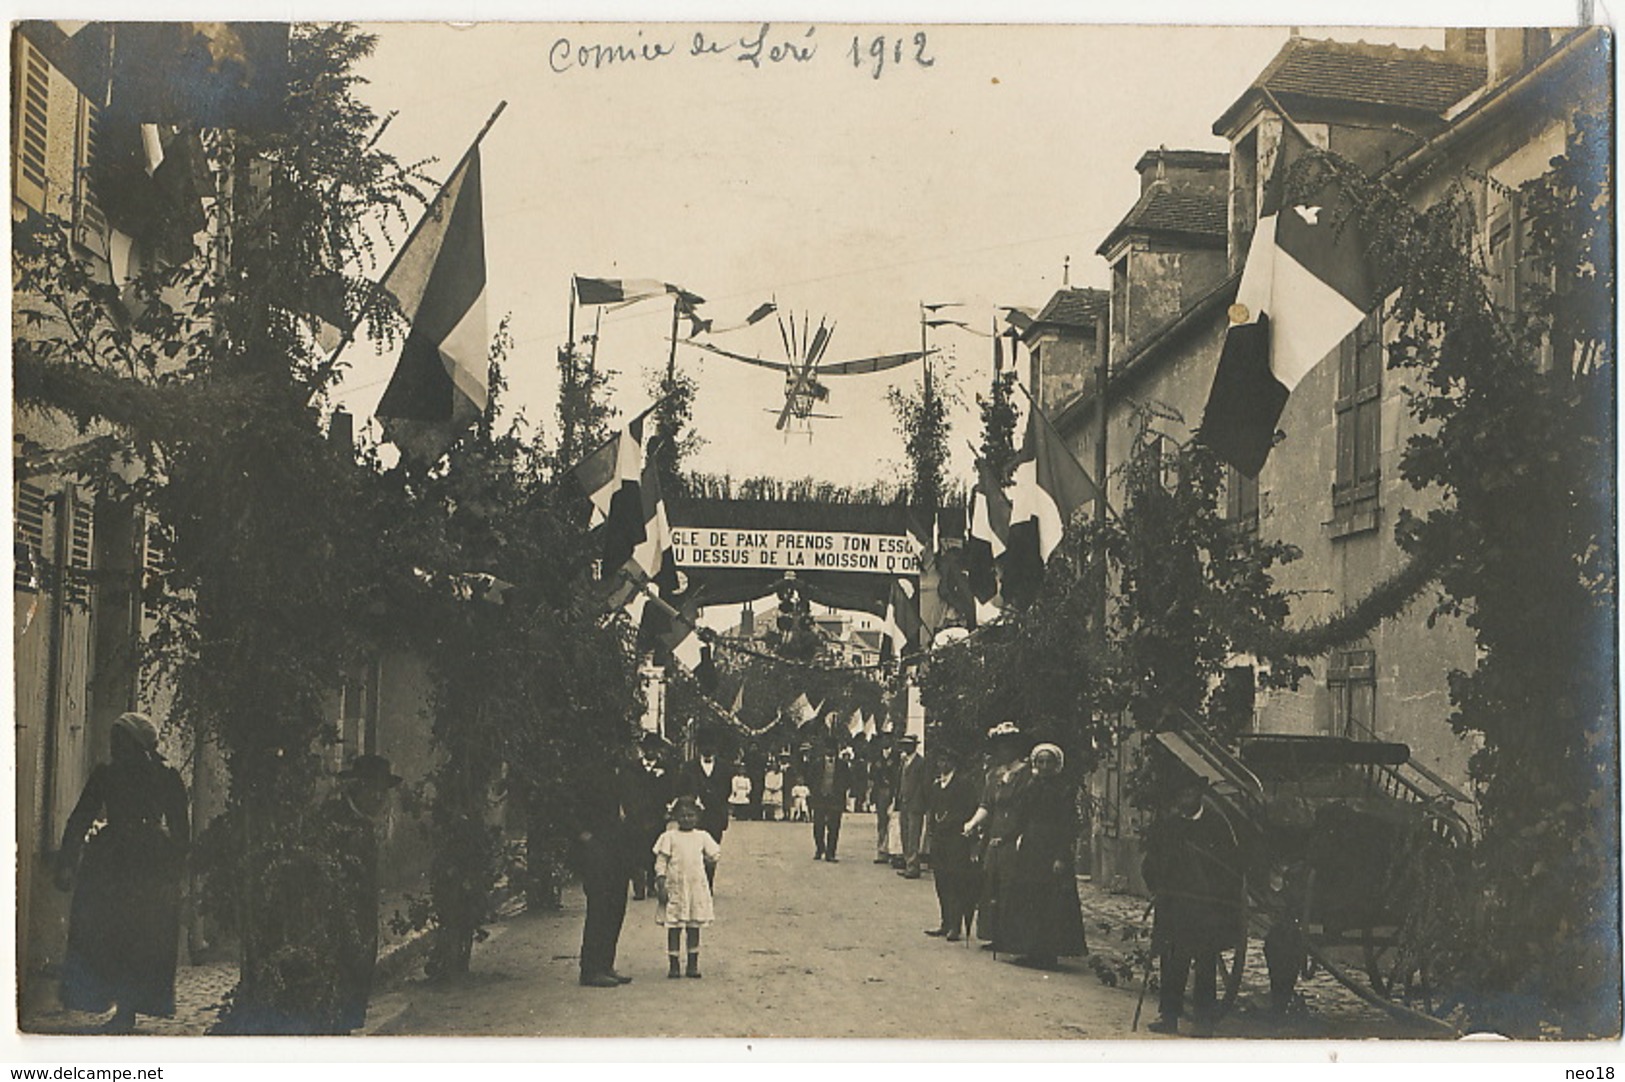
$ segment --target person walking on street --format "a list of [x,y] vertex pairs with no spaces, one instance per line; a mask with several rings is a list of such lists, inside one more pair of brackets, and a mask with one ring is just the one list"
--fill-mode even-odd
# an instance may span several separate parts
[[870,799],[876,818],[876,864],[890,864],[892,857],[889,846],[889,841],[894,804],[893,776],[894,772],[894,760],[890,745],[881,745],[869,771]]
[[56,887],[72,893],[66,951],[61,965],[60,1000],[68,1009],[99,1013],[115,1007],[102,1032],[133,1033],[139,1013],[171,1018],[175,1010],[175,983],[179,928],[180,881],[190,836],[187,792],[180,776],[157,751],[158,731],[148,716],[130,711],[114,721],[110,736],[110,762],[94,768],[66,823],[56,866]]
[[1019,802],[1017,835],[1010,879],[1012,885],[1001,940],[1003,948],[1019,956],[1016,963],[1043,969],[1055,969],[1059,957],[1077,957],[1085,952],[1085,936],[1074,869],[1078,824],[1075,786],[1062,775],[1065,759],[1060,746],[1042,742],[1031,753],[1032,776]]
[[627,908],[628,884],[636,869],[642,869],[641,854],[634,853],[635,835],[623,801],[626,787],[622,772],[610,761],[597,768],[583,772],[577,798],[579,825],[576,841],[577,863],[586,903],[579,962],[579,984],[590,987],[607,988],[629,983],[631,979],[616,972],[614,962]]
[[1001,941],[1005,933],[1007,903],[1015,886],[1012,877],[1019,824],[1019,800],[1031,777],[1031,770],[1026,758],[1030,743],[1020,726],[1007,720],[989,730],[988,741],[993,766],[988,772],[977,811],[964,825],[962,832],[968,837],[984,831],[981,894],[978,905],[978,934],[985,950],[1003,950]]
[[956,942],[971,932],[971,921],[975,906],[978,871],[976,846],[963,832],[963,826],[974,814],[978,806],[978,788],[970,773],[960,768],[961,756],[951,748],[943,748],[937,754],[938,768],[936,781],[929,790],[927,820],[930,833],[933,877],[939,903],[940,921],[936,928],[926,929],[925,934]]
[[903,868],[900,873],[905,879],[920,879],[920,852],[925,822],[930,783],[925,757],[920,753],[918,736],[906,734],[898,741],[902,757],[899,769],[899,782],[896,799],[902,842]]
[[[700,978],[699,959],[700,929],[714,922],[714,905],[710,887],[710,874],[720,858],[721,848],[708,832],[697,829],[702,809],[692,797],[679,797],[672,810],[677,826],[664,832],[653,846],[656,862],[657,922],[667,928],[668,978]],[[686,932],[687,970],[680,969],[680,950]]]
[[1142,874],[1154,902],[1153,947],[1157,952],[1160,977],[1159,1017],[1148,1025],[1150,1032],[1177,1034],[1186,985],[1193,967],[1195,972],[1191,1006],[1195,1036],[1211,1036],[1217,1012],[1216,971],[1220,949],[1236,941],[1244,928],[1245,898],[1237,836],[1217,806],[1208,798],[1206,782],[1193,774],[1184,774],[1172,792],[1167,810],[1153,822],[1146,834]]
[[839,837],[849,786],[849,769],[847,763],[841,760],[835,744],[829,743],[825,746],[822,757],[809,766],[810,801],[815,849],[814,859],[836,862]]

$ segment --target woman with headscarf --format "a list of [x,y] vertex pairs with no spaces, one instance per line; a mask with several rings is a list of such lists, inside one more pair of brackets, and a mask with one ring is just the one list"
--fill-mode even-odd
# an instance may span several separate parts
[[1075,786],[1062,776],[1065,762],[1063,751],[1053,743],[1040,743],[1030,754],[1031,776],[1022,793],[1017,812],[1017,830],[1000,942],[1002,949],[1019,956],[1016,963],[1041,968],[1055,968],[1058,957],[1082,955],[1086,947],[1074,869],[1074,850],[1078,826]]
[[114,721],[110,738],[111,762],[95,767],[66,824],[57,870],[57,887],[73,891],[67,947],[62,967],[60,997],[66,1008],[98,1013],[117,1008],[103,1028],[108,1032],[133,1032],[137,1014],[174,1016],[179,923],[180,880],[189,838],[188,796],[183,781],[157,751],[158,731],[144,714],[128,712]]
[[1026,757],[1030,742],[1020,727],[1012,721],[1005,721],[988,730],[987,741],[992,765],[987,775],[978,808],[961,830],[967,838],[984,831],[982,892],[977,908],[977,932],[986,950],[1003,951],[1007,927],[1005,904],[1012,888],[1011,877],[1019,824],[1018,809],[1022,794],[1031,777],[1031,770]]

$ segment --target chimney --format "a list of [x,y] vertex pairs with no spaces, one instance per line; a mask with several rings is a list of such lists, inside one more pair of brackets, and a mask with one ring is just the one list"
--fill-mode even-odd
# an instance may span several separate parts
[[328,432],[328,438],[331,445],[349,450],[353,448],[354,438],[353,417],[348,411],[341,407],[335,409],[331,417]]

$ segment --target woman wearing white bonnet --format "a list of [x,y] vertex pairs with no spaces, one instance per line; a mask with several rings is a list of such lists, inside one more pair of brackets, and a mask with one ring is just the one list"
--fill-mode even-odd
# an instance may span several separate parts
[[1078,957],[1085,952],[1085,937],[1074,871],[1074,848],[1078,832],[1075,783],[1062,776],[1066,756],[1058,745],[1046,742],[1036,745],[1029,755],[1031,776],[1020,797],[1014,859],[1009,874],[1012,888],[1001,928],[1001,947],[1018,956],[1018,963],[1044,969],[1056,968],[1060,957]]
[[120,715],[113,723],[114,729],[127,734],[139,747],[150,755],[156,753],[158,740],[157,727],[146,714],[132,711]]
[[111,761],[94,768],[67,823],[57,865],[56,886],[73,892],[59,994],[65,1008],[95,1013],[114,1012],[101,1029],[112,1034],[133,1032],[138,1014],[172,1017],[179,928],[180,881],[189,835],[188,797],[181,776],[157,753],[158,729],[148,715],[128,711],[114,721],[109,734]]

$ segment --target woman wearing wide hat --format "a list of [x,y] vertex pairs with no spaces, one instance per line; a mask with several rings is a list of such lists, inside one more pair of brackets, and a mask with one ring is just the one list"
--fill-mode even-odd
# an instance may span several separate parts
[[1026,757],[1032,741],[1014,721],[1005,721],[989,729],[987,740],[992,766],[988,773],[978,809],[961,830],[968,837],[982,830],[985,838],[982,858],[983,878],[977,916],[978,934],[986,949],[1001,950],[1006,921],[1004,910],[1013,886],[1015,843],[1019,830],[1019,804],[1022,793],[1032,776]]

